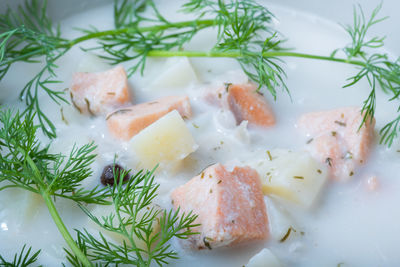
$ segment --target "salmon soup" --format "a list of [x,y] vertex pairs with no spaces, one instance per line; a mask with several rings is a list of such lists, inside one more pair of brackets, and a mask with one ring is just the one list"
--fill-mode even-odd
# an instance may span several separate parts
[[[180,259],[169,260],[171,266],[395,266],[400,262],[397,242],[400,235],[400,211],[395,205],[400,202],[399,152],[400,146],[397,140],[390,148],[379,144],[379,131],[396,113],[395,103],[388,103],[385,93],[377,91],[377,107],[375,117],[359,128],[363,118],[360,109],[370,90],[369,82],[363,81],[350,88],[342,89],[346,79],[356,71],[350,66],[340,63],[289,57],[283,59],[290,96],[279,87],[276,101],[266,90],[257,91],[258,85],[251,81],[234,59],[183,57],[163,58],[149,57],[142,76],[138,71],[128,78],[129,62],[113,66],[93,52],[74,47],[58,61],[57,76],[65,83],[53,85],[61,90],[65,88],[71,104],[56,105],[43,93],[41,97],[43,109],[56,126],[58,137],[51,141],[50,152],[68,154],[74,146],[95,142],[97,158],[91,166],[94,174],[83,181],[82,186],[88,188],[115,183],[102,171],[116,162],[119,168],[131,169],[133,174],[141,169],[152,169],[158,164],[154,179],[159,186],[153,205],[157,208],[197,214],[195,231],[199,233],[186,240],[172,239],[169,243]],[[10,259],[25,243],[41,252],[37,263],[46,266],[68,265],[63,248],[67,247],[41,198],[32,193],[18,189],[0,190],[0,255]],[[288,39],[285,45],[300,51],[329,55],[335,48],[346,46],[350,39],[338,24],[317,16],[259,0],[276,15],[272,25]],[[101,30],[113,28],[112,5],[107,4],[69,17],[61,22],[63,34],[69,38],[81,36],[76,29],[89,24]],[[19,63],[14,65],[0,83],[2,103],[8,107],[25,108],[18,98],[19,91],[38,70],[34,65]],[[85,229],[97,236],[99,229],[74,202],[61,198],[54,202],[66,226],[75,237],[73,229]],[[216,29],[208,29],[195,37],[184,49],[200,50],[211,49],[215,41]],[[157,1],[157,6],[167,18],[176,21],[188,19],[191,15],[176,13],[183,1]],[[88,209],[101,218],[109,208],[88,204]],[[81,45],[84,49],[96,46],[96,41],[91,40]],[[121,240],[104,231],[105,237],[121,244]],[[39,137],[46,145],[50,140],[39,131]]]

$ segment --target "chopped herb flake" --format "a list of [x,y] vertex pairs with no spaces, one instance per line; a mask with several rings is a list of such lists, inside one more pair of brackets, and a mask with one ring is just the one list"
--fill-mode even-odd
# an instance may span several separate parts
[[225,87],[225,91],[228,92],[229,88],[232,84],[233,83],[224,83]]
[[65,117],[63,112],[63,108],[61,107],[60,111],[61,115],[61,118],[63,122],[67,125],[69,125],[69,124]]
[[286,234],[281,238],[279,242],[283,243],[284,242],[287,240],[290,235],[293,229],[294,232],[295,230],[291,227],[289,227]]
[[210,251],[212,248],[210,244],[209,241],[213,241],[213,239],[208,237],[204,237],[203,240],[205,247],[207,247]]
[[273,159],[271,154],[269,150],[267,150],[267,154],[270,161],[274,160]]
[[88,111],[91,116],[95,116],[94,112],[92,111],[90,105],[90,101],[86,98],[84,98],[87,108]]
[[111,117],[117,114],[122,114],[127,113],[133,111],[130,109],[121,109],[117,110],[109,114],[106,118],[106,120],[107,120]]
[[82,110],[79,108],[74,100],[74,97],[72,92],[70,92],[70,95],[71,101],[73,105],[78,111],[78,112],[82,114]]
[[338,124],[339,126],[346,127],[346,123],[339,121],[335,120],[334,123]]
[[331,167],[332,167],[332,159],[328,157],[328,159],[327,157],[325,161],[326,163],[327,164]]

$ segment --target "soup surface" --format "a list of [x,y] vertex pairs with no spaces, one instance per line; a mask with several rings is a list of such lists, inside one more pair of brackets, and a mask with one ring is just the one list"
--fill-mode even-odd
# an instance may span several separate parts
[[[291,98],[284,92],[278,92],[277,102],[264,93],[276,116],[276,125],[268,129],[254,129],[244,124],[237,126],[232,113],[206,103],[203,96],[205,91],[211,88],[217,88],[225,83],[246,83],[248,79],[236,61],[230,59],[190,58],[189,63],[193,70],[181,69],[174,73],[170,67],[188,63],[186,59],[178,58],[169,59],[151,58],[148,62],[143,76],[135,74],[128,80],[135,103],[148,102],[167,95],[188,95],[193,109],[193,116],[186,124],[199,147],[196,151],[184,160],[183,166],[173,171],[160,169],[156,175],[156,180],[160,185],[159,194],[155,202],[163,208],[172,209],[170,195],[173,189],[185,183],[209,165],[218,162],[232,166],[252,161],[258,154],[267,150],[284,149],[303,152],[307,138],[296,129],[296,122],[303,113],[352,106],[360,106],[369,94],[368,83],[359,83],[354,87],[343,89],[344,80],[356,72],[355,68],[343,64],[285,57],[285,67]],[[181,258],[170,263],[174,266],[241,266],[264,247],[269,248],[285,266],[344,266],[394,266],[399,263],[398,242],[400,235],[400,209],[396,206],[400,201],[399,156],[399,146],[396,142],[390,149],[378,144],[378,134],[368,161],[346,182],[327,181],[312,208],[306,209],[270,196],[265,196],[270,224],[284,216],[296,231],[283,242],[270,238],[265,242],[233,248],[196,251],[184,249],[176,239],[171,243]],[[41,200],[17,189],[2,191],[0,195],[0,253],[8,259],[26,243],[34,249],[43,249],[38,263],[48,266],[56,266],[61,262],[65,262],[63,247],[65,243]],[[128,142],[118,141],[110,135],[103,117],[92,118],[81,114],[71,105],[57,106],[43,95],[42,102],[48,115],[56,123],[58,138],[52,141],[52,152],[68,153],[75,144],[82,145],[93,140],[97,145],[97,160],[92,166],[94,175],[85,181],[84,186],[91,187],[98,184],[104,166],[113,162],[116,154],[120,163],[135,170],[138,160],[129,149]],[[274,21],[276,28],[288,38],[286,46],[295,47],[298,51],[329,55],[334,49],[345,46],[348,42],[347,35],[337,23],[275,5],[268,5],[279,20]],[[104,61],[75,47],[59,61],[58,77],[66,83],[57,86],[61,88],[69,87],[72,75],[75,71],[100,71],[110,68]],[[80,33],[73,29],[94,24],[99,29],[113,28],[112,5],[106,5],[72,16],[61,22],[62,29],[66,37],[77,37]],[[23,107],[17,99],[19,90],[37,71],[37,66],[25,64],[15,64],[2,82],[0,94],[1,102],[11,107]],[[86,215],[72,202],[57,198],[56,205],[69,230],[93,227]],[[387,103],[387,97],[378,92],[376,120],[376,131],[395,115],[393,106]],[[210,49],[215,40],[215,30],[207,30],[194,38],[188,49]],[[175,13],[180,1],[159,1],[160,10],[169,18],[175,21],[186,19],[186,15]],[[368,190],[368,179],[375,175],[380,183],[376,191]],[[91,47],[96,43],[86,42],[82,47]],[[63,121],[60,107],[68,124]],[[42,135],[43,142],[49,142]]]

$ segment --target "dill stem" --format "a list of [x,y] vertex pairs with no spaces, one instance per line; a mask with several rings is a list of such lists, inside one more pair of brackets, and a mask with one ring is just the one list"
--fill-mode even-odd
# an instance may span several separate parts
[[23,154],[25,154],[26,161],[33,172],[33,177],[37,184],[38,189],[40,194],[44,200],[52,218],[63,237],[66,242],[73,252],[84,266],[91,267],[92,265],[91,263],[77,245],[63,222],[56,208],[49,192],[49,189],[45,182],[44,182],[36,165],[29,155],[21,149],[17,149]]
[[[194,26],[198,27],[201,29],[213,26],[217,23],[211,19],[206,20],[194,20],[171,23],[163,25],[159,25],[140,27],[128,27],[117,29],[101,31],[96,32],[87,34],[77,38],[70,40],[63,39],[59,38],[59,44],[56,44],[53,48],[53,50],[60,49],[65,49],[67,51],[74,46],[80,43],[93,39],[97,39],[102,37],[115,35],[133,32],[140,32],[142,33],[146,32],[163,30],[172,29],[177,29],[185,27]],[[27,49],[24,54],[20,55],[20,56],[5,60],[0,60],[0,66],[10,64],[17,61],[23,61],[32,57],[41,56],[46,55],[49,51],[43,47],[38,49],[37,48]]]
[[[87,34],[69,41],[68,40],[60,39],[60,44],[56,45],[53,49],[67,49],[64,53],[75,45],[92,39],[96,39],[107,36],[110,36],[133,32],[147,32],[171,29],[178,29],[183,27],[196,26],[202,29],[216,25],[216,21],[212,19],[206,19],[204,20],[194,20],[171,23],[163,25],[159,25],[140,27],[128,27],[117,29],[101,31]],[[204,57],[227,58],[234,58],[245,57],[244,53],[237,51],[181,51],[159,50],[153,50],[148,52],[147,56],[156,57]],[[343,58],[339,58],[328,56],[324,56],[297,52],[281,51],[268,51],[263,53],[263,57],[290,57],[311,59],[329,61],[355,65],[364,67],[365,63],[358,60],[351,60]],[[3,65],[9,64],[16,61],[20,61],[33,56],[40,56],[46,54],[48,51],[43,48],[41,49],[34,49],[30,51],[29,50],[23,55],[1,62],[0,66]]]
[[[227,58],[236,58],[245,57],[246,55],[239,51],[229,51],[225,52],[217,51],[179,51],[157,50],[152,50],[154,51],[149,51],[147,55],[153,57],[204,57]],[[365,66],[364,62],[356,60],[348,60],[348,59],[325,56],[310,54],[296,52],[278,51],[270,51],[262,53],[264,57],[293,57],[310,59],[330,61],[355,65],[361,66]]]
[[50,196],[46,191],[42,191],[41,194],[56,225],[63,237],[67,244],[83,265],[89,267],[93,265],[91,263],[76,244],[62,220]]
[[195,26],[203,28],[215,25],[215,21],[211,19],[206,20],[195,20],[179,22],[166,24],[162,25],[158,25],[143,27],[127,27],[118,29],[102,31],[91,33],[77,38],[60,47],[71,47],[79,43],[89,40],[111,35],[116,35],[125,33],[136,32],[147,32],[163,30],[172,29],[177,28],[175,29],[191,26]]

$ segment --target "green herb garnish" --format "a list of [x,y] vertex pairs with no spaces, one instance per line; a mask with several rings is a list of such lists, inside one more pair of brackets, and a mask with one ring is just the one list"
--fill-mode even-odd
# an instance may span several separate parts
[[[368,98],[364,101],[362,111],[364,124],[374,116],[376,104],[376,91],[379,87],[388,94],[390,101],[399,98],[400,78],[400,60],[391,60],[387,54],[376,50],[384,46],[384,37],[367,38],[368,30],[374,25],[383,21],[387,17],[377,18],[382,5],[374,9],[368,20],[360,7],[354,9],[354,24],[343,26],[350,36],[351,42],[348,46],[334,50],[330,55],[320,55],[301,53],[282,48],[282,40],[270,23],[274,15],[266,8],[251,0],[240,1],[236,0],[220,1],[190,0],[182,6],[182,11],[193,15],[195,19],[178,22],[168,21],[160,12],[152,1],[144,1],[139,5],[134,1],[125,0],[121,1],[115,0],[114,7],[115,29],[100,31],[94,28],[82,30],[82,36],[71,40],[62,38],[60,30],[46,15],[46,1],[26,0],[25,6],[15,11],[8,9],[0,18],[0,80],[6,75],[11,65],[17,62],[35,63],[44,60],[46,66],[21,90],[21,97],[27,104],[27,110],[35,110],[42,129],[49,137],[55,137],[55,127],[42,110],[38,97],[38,92],[43,89],[50,98],[58,103],[67,101],[62,92],[53,88],[54,83],[60,83],[56,78],[56,61],[76,45],[91,39],[98,40],[98,45],[89,50],[102,52],[102,58],[113,64],[131,62],[128,72],[129,76],[137,71],[143,72],[148,57],[212,57],[233,58],[237,60],[248,77],[259,85],[258,89],[265,88],[276,98],[278,87],[290,93],[285,83],[286,74],[281,66],[283,57],[296,57],[335,62],[353,65],[360,71],[355,75],[350,77],[348,83],[343,87],[349,87],[364,79],[368,81],[371,89]],[[211,51],[200,51],[186,50],[180,49],[204,28],[217,27],[217,40]],[[381,129],[381,142],[390,146],[400,130],[400,114]],[[145,16],[143,12],[146,8],[151,10],[150,15]],[[338,51],[345,53],[345,57],[336,56]],[[148,22],[153,22],[149,27]]]

